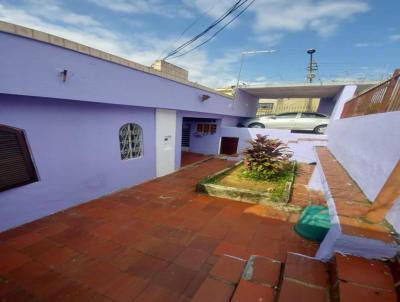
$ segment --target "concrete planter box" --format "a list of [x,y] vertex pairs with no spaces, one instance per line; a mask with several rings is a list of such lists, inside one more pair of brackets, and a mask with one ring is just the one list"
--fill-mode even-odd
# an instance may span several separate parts
[[233,166],[207,177],[198,183],[195,191],[217,197],[230,199],[253,204],[271,205],[275,207],[285,208],[287,210],[297,212],[301,211],[301,207],[289,205],[288,204],[292,190],[294,179],[296,164],[294,161],[293,166],[293,177],[286,185],[285,191],[280,201],[275,200],[270,192],[265,192],[226,186],[212,182],[222,177],[244,162],[240,161]]

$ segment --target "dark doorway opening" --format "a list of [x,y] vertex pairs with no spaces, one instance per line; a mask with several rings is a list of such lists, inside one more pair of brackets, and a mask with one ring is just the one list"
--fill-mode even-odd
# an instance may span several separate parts
[[229,155],[233,155],[237,153],[239,138],[235,137],[221,137],[221,143],[220,150],[220,154]]
[[185,119],[183,119],[182,128],[182,136],[181,143],[182,151],[189,151],[190,142],[191,130],[191,126],[192,122],[190,121],[185,121]]

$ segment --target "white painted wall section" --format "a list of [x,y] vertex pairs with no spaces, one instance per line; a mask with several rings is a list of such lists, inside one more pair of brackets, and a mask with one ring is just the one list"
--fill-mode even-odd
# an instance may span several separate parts
[[400,196],[399,196],[392,207],[390,211],[387,213],[386,218],[389,223],[393,226],[397,233],[400,233]]
[[156,165],[157,177],[165,175],[174,172],[175,168],[176,125],[176,110],[156,109]]
[[299,162],[307,163],[311,163],[316,161],[314,150],[315,146],[327,146],[327,136],[323,135],[300,133],[293,133],[289,130],[277,129],[251,128],[221,127],[221,137],[239,137],[238,150],[239,153],[249,146],[248,141],[256,138],[256,134],[267,135],[271,139],[279,139],[288,144],[288,146],[293,153],[293,159]]
[[400,157],[400,112],[398,111],[342,119],[331,122],[328,131],[328,148],[356,182],[369,200],[373,201],[376,197],[392,171]]
[[330,122],[334,121],[335,120],[340,119],[345,103],[351,99],[354,95],[356,91],[357,87],[356,85],[347,85],[349,86],[345,86],[339,94],[335,96],[334,100],[335,104],[335,106],[331,115],[331,119]]

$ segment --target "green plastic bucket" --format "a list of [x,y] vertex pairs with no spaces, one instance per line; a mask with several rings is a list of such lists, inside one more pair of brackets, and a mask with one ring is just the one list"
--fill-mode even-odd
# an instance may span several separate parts
[[329,212],[327,208],[323,206],[307,206],[303,211],[298,222],[294,227],[295,232],[302,237],[313,241],[322,242],[330,228],[330,219]]

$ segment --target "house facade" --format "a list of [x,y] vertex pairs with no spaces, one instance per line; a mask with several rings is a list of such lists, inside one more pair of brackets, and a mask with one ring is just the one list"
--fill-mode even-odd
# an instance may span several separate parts
[[[0,124],[6,128],[22,132],[26,143],[26,150],[34,168],[35,180],[19,186],[5,187],[0,194],[0,229],[6,229],[70,207],[77,204],[145,181],[174,171],[180,167],[182,132],[182,124],[190,125],[190,151],[204,153],[218,153],[219,134],[222,126],[235,126],[239,119],[254,116],[256,108],[255,98],[243,92],[237,101],[209,88],[190,82],[169,65],[164,71],[160,65],[155,69],[137,64],[61,38],[3,22],[0,27],[0,39],[2,43],[0,97]],[[208,128],[203,137],[193,136],[198,123]],[[11,163],[9,169],[17,169]]]

